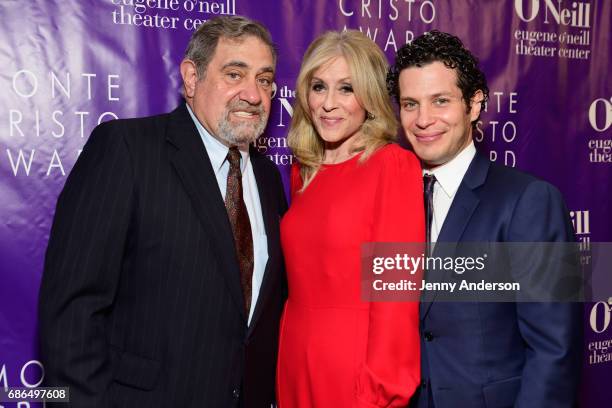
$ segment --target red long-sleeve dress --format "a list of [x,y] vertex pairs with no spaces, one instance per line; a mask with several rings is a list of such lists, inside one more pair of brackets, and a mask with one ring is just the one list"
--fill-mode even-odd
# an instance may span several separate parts
[[360,245],[365,242],[424,242],[424,226],[421,170],[416,156],[396,145],[390,144],[378,150],[364,163],[359,162],[359,155],[339,164],[324,165],[304,191],[300,193],[301,183],[298,166],[292,168],[292,204],[281,223],[281,238],[287,269],[289,292],[281,324],[277,382],[279,408],[405,407],[418,384],[420,367],[418,323],[418,304],[414,302],[363,302],[360,296]]

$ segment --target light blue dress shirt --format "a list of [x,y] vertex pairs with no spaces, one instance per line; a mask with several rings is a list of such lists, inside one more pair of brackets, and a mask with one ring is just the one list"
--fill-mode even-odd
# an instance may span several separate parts
[[[250,324],[260,290],[268,258],[267,239],[260,201],[255,177],[247,146],[240,148],[243,192],[243,197],[249,217],[253,239],[254,261],[254,267],[252,281],[252,295],[250,311],[248,322]],[[227,159],[229,148],[214,137],[205,129],[187,103],[188,111],[196,126],[212,165],[222,197],[225,199],[229,166]]]

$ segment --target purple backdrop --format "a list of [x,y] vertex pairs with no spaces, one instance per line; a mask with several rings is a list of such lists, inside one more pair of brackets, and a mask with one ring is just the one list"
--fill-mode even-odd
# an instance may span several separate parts
[[[242,14],[259,20],[269,27],[279,48],[279,64],[272,112],[266,133],[259,140],[256,146],[282,169],[285,179],[293,158],[284,143],[292,112],[295,79],[304,50],[313,38],[324,30],[350,28],[364,30],[392,59],[395,49],[423,32],[435,28],[456,33],[479,56],[489,81],[492,96],[475,137],[493,160],[529,171],[555,184],[565,196],[587,261],[590,241],[612,241],[612,221],[609,190],[612,185],[612,88],[609,79],[612,2],[605,0],[476,0],[465,2],[446,0],[272,0],[168,1],[98,0],[87,2],[51,0],[0,1],[0,90],[0,203],[2,210],[0,237],[0,387],[35,386],[43,376],[36,350],[36,305],[44,255],[56,199],[89,133],[101,121],[160,113],[173,109],[180,99],[181,84],[178,65],[191,32],[200,23],[219,14]],[[612,346],[606,347],[612,340],[612,303],[585,304],[585,333],[582,407],[604,407],[612,403]]]

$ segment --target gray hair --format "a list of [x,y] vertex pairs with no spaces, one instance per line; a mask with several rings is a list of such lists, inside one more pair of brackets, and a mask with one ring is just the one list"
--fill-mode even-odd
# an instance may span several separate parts
[[213,56],[220,38],[225,38],[240,42],[244,36],[252,36],[260,40],[269,47],[273,57],[274,64],[276,64],[277,53],[268,30],[260,23],[241,16],[220,16],[207,21],[198,28],[191,38],[185,52],[185,58],[195,62],[198,78],[203,78],[209,63]]

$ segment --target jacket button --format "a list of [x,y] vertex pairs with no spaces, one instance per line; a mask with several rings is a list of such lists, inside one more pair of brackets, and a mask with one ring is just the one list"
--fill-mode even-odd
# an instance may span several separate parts
[[234,399],[239,399],[240,395],[240,390],[237,388],[236,388],[232,391],[232,395]]
[[434,335],[431,332],[427,331],[424,333],[424,337],[426,341],[430,342],[434,339]]

